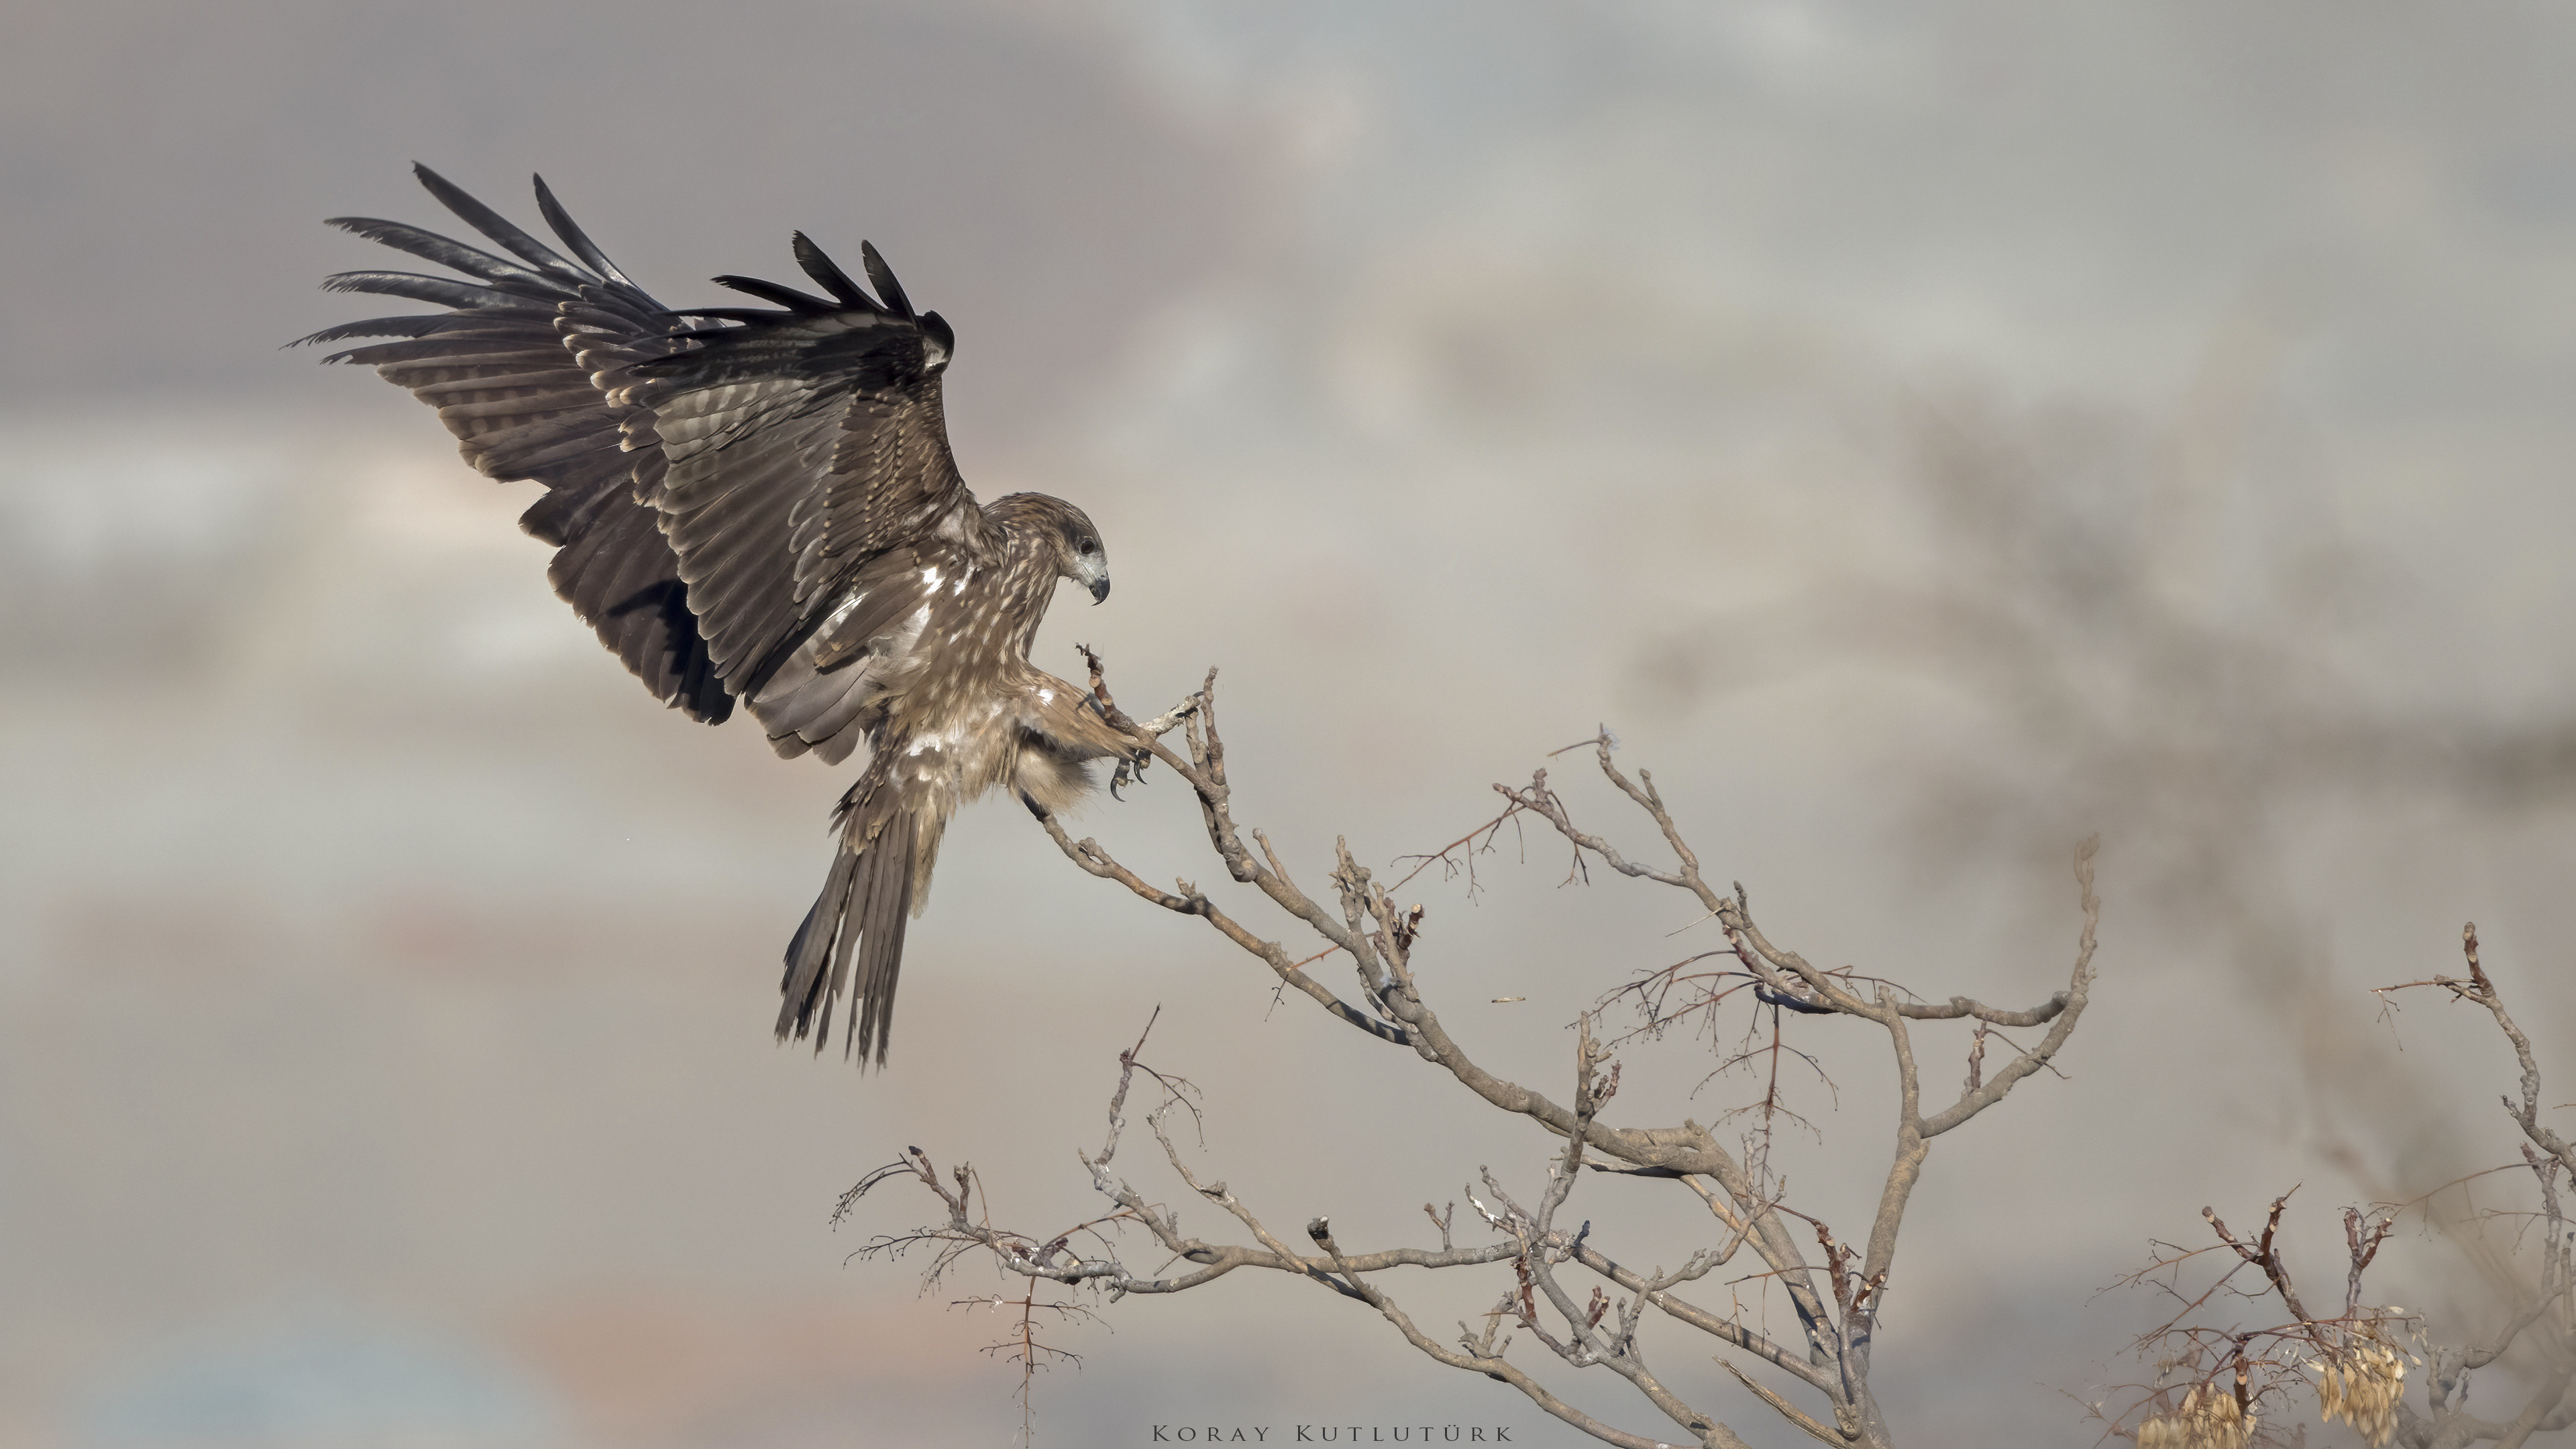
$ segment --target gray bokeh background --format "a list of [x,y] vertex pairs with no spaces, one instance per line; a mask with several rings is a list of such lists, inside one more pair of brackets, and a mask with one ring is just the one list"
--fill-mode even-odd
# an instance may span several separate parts
[[[404,169],[421,159],[520,218],[535,168],[630,273],[675,306],[708,303],[714,271],[785,276],[791,226],[846,256],[865,235],[960,333],[950,426],[978,491],[1058,491],[1103,524],[1118,583],[1109,607],[1059,602],[1039,662],[1099,646],[1130,706],[1174,698],[1219,663],[1241,808],[1319,885],[1337,833],[1373,865],[1456,838],[1549,751],[1609,722],[1777,941],[1933,993],[2036,1001],[2063,981],[2075,927],[2067,848],[2102,832],[2103,985],[2064,1068],[1939,1147],[1890,1292],[1881,1392],[1915,1442],[2090,1443],[2080,1406],[2153,1305],[2094,1293],[2212,1205],[2243,1218],[2298,1181],[2306,1271],[2338,1279],[2332,1206],[2415,1194],[2512,1151],[2487,1103],[2511,1071],[2457,1012],[2376,1021],[2365,989],[2449,968],[2466,918],[2545,1053],[2568,1045],[2576,502],[2576,102],[2564,81],[2576,20],[2548,6],[1533,5],[263,4],[16,6],[0,49],[0,602],[9,616],[0,920],[0,1446],[1003,1443],[1020,1425],[979,1270],[916,1296],[916,1262],[842,1261],[928,1204],[890,1192],[832,1231],[838,1192],[909,1143],[980,1167],[1000,1218],[1050,1232],[1096,1210],[1071,1150],[1096,1147],[1117,1053],[1159,1004],[1151,1061],[1206,1088],[1207,1168],[1285,1227],[1330,1212],[1345,1246],[1414,1242],[1481,1163],[1531,1185],[1547,1147],[1270,988],[1244,957],[1072,871],[1012,807],[963,817],[912,943],[892,1071],[872,1079],[769,1043],[776,954],[819,881],[837,775],[656,710],[546,592],[542,549],[511,526],[530,490],[478,480],[410,398],[277,345],[369,307],[313,283],[389,255],[316,224],[326,214],[444,220]],[[1382,1323],[1299,1284],[1238,1279],[1062,1332],[1087,1361],[1039,1381],[1042,1439],[1138,1444],[1154,1423],[1505,1423],[1520,1443],[1571,1441],[1503,1390],[1411,1357]],[[1573,1015],[1605,988],[1706,945],[1683,902],[1625,882],[1561,888],[1562,856],[1504,838],[1477,895],[1426,874],[1425,990],[1494,1065],[1561,1093]],[[1820,1039],[1842,1091],[1802,1098],[1824,1137],[1781,1147],[1804,1205],[1858,1232],[1886,1131],[1885,1076],[1864,1050]],[[1222,882],[1169,781],[1080,822],[1149,874]],[[1634,1050],[1624,1110],[1706,1119],[1742,1098],[1681,1038]],[[1678,1262],[1698,1228],[1614,1183],[1578,1201],[1632,1260]],[[2482,1291],[2438,1234],[2391,1248],[2388,1288],[2475,1324]],[[1761,1445],[1794,1441],[1676,1339],[1675,1378]],[[1584,815],[1649,844],[1569,755],[1551,763]],[[1436,1325],[1491,1301],[1418,1281],[1394,1285]],[[1132,1139],[1121,1161],[1158,1198],[1183,1192]]]

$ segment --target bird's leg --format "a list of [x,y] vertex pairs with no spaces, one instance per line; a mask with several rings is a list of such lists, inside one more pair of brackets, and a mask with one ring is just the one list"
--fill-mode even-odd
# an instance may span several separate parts
[[1086,644],[1077,643],[1075,646],[1085,661],[1089,675],[1089,697],[1104,716],[1114,720],[1120,717],[1105,681],[1105,665],[1099,655]]
[[1204,704],[1205,697],[1203,693],[1194,692],[1166,712],[1136,725],[1137,732],[1156,739],[1177,727]]
[[[1157,739],[1177,727],[1204,704],[1204,693],[1195,692],[1162,714],[1142,722],[1128,722],[1138,734],[1148,739]],[[1113,773],[1110,789],[1113,799],[1121,798],[1118,793],[1119,786],[1126,783],[1142,783],[1145,765],[1151,760],[1150,754],[1140,751],[1133,755],[1121,757]]]
[[[1205,692],[1194,692],[1169,711],[1141,723],[1124,714],[1112,700],[1105,678],[1105,666],[1099,655],[1086,644],[1076,645],[1088,668],[1090,688],[1087,699],[1107,722],[1149,740],[1159,739],[1204,705]],[[1129,783],[1140,783],[1150,754],[1141,749],[1120,755],[1109,787],[1114,800],[1120,798],[1119,787]]]

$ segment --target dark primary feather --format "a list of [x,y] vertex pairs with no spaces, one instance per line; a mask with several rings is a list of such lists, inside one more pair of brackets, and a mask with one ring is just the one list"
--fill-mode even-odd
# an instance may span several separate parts
[[[419,274],[381,271],[356,271],[337,274],[324,280],[324,291],[360,292],[401,297],[455,308],[459,311],[493,316],[514,315],[541,317],[551,313],[545,306],[487,287]],[[328,361],[344,360],[335,356]]]
[[[801,230],[791,236],[791,249],[801,268],[845,306],[861,310],[878,311],[885,310],[870,298]],[[874,256],[873,247],[862,243],[869,256]],[[907,315],[909,309],[896,307]]]
[[913,310],[902,288],[892,272],[872,244],[862,241],[863,266],[876,286],[886,308],[908,319],[913,317]]
[[[581,270],[451,182],[424,167],[418,173],[423,184],[443,205],[489,238],[533,266],[578,283],[600,279],[597,275]],[[546,189],[541,177],[534,180],[540,198],[546,198]]]
[[481,250],[405,223],[362,217],[328,218],[325,223],[418,257],[497,284],[514,285],[532,299],[542,301],[562,279],[551,279]]
[[[822,315],[838,310],[833,303],[784,285],[746,276],[723,274],[711,279],[715,284],[761,298],[798,315]],[[728,316],[739,320],[755,322],[765,321],[773,315],[749,309],[690,309],[685,315],[700,316]]]
[[642,296],[642,292],[605,254],[570,217],[540,175],[534,179],[534,188],[542,214],[550,227],[592,271]]

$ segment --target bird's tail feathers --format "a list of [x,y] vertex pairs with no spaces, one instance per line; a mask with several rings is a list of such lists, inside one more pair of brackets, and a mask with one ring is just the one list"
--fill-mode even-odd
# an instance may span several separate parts
[[914,812],[899,807],[872,811],[879,801],[893,807],[888,791],[850,804],[840,847],[822,891],[788,947],[782,984],[783,999],[776,1030],[780,1041],[812,1035],[818,1055],[828,1043],[831,1015],[845,990],[852,997],[844,1049],[862,1065],[885,1063],[905,930],[912,912],[918,830]]

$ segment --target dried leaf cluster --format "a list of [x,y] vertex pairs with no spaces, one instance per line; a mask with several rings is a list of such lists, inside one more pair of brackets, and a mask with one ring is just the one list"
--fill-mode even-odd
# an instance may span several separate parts
[[2234,1392],[2209,1385],[2194,1385],[2174,1413],[2145,1419],[2135,1431],[2138,1449],[2246,1449],[2259,1425],[2259,1418],[2245,1413]]
[[2404,1393],[2405,1357],[2377,1338],[2375,1325],[2363,1328],[2361,1342],[2347,1345],[2337,1355],[2309,1364],[2316,1376],[2321,1420],[2329,1423],[2340,1417],[2356,1429],[2373,1449],[2381,1449],[2395,1432],[2397,1409]]

